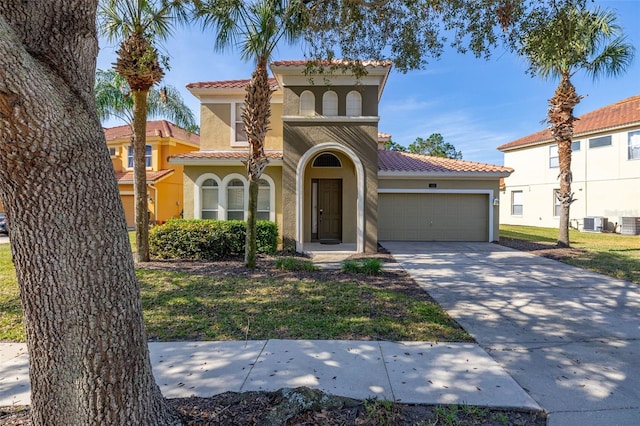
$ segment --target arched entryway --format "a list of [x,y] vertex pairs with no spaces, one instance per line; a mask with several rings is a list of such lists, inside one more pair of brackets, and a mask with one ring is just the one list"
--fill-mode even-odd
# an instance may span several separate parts
[[296,169],[296,250],[302,251],[304,242],[333,242],[354,243],[358,252],[362,252],[364,247],[364,168],[361,161],[352,150],[337,143],[327,142],[313,147],[301,157]]

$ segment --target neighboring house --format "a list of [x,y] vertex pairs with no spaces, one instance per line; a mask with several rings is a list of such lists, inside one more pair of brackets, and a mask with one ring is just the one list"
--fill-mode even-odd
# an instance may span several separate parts
[[[165,120],[147,122],[146,145],[146,152],[148,207],[150,223],[162,223],[169,219],[181,217],[183,208],[183,173],[182,166],[169,164],[168,159],[171,155],[176,155],[199,150],[199,136],[188,132]],[[128,227],[135,227],[133,156],[131,141],[131,129],[129,125],[103,129],[117,179]]]
[[[575,122],[571,170],[573,176],[572,189],[575,201],[570,206],[570,225],[579,229],[620,231],[622,222],[630,223],[631,218],[640,217],[640,94],[583,115]],[[557,147],[547,129],[497,147],[504,153],[504,164],[516,170],[506,179],[503,191],[500,216],[501,223],[507,224],[549,227],[557,227],[561,208],[555,194],[559,189]],[[607,224],[599,218],[607,218]]]
[[[380,150],[391,136],[378,133],[378,104],[390,71],[390,64],[385,62],[365,62],[367,74],[359,79],[348,72],[316,77],[315,85],[305,73],[307,63],[303,61],[280,61],[271,64],[272,111],[270,130],[266,136],[265,150],[269,163],[264,172],[259,190],[258,217],[277,222],[284,248],[302,251],[307,243],[343,244],[360,252],[376,252],[378,240],[466,241],[492,241],[498,239],[498,207],[499,179],[510,174],[510,168],[477,163]],[[249,152],[241,115],[247,80],[190,83],[186,87],[201,101],[201,151],[172,156],[169,164],[184,165],[185,218],[246,219],[248,184],[244,162]]]

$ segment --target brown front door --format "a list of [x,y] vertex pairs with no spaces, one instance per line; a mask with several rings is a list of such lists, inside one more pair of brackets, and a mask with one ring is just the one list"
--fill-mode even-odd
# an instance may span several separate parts
[[330,242],[341,242],[342,238],[342,179],[318,179],[318,203],[317,208],[318,216],[318,240]]

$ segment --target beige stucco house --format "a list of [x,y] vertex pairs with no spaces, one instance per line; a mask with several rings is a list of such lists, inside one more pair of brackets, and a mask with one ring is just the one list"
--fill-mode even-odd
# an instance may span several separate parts
[[[366,62],[366,76],[358,77],[343,71],[310,79],[305,73],[307,63],[303,61],[279,61],[271,64],[272,110],[271,125],[264,146],[269,163],[264,172],[259,191],[258,212],[260,218],[273,220],[278,224],[284,248],[300,251],[309,243],[341,244],[359,252],[376,252],[378,240],[473,241],[492,241],[498,238],[498,208],[495,201],[499,190],[499,178],[508,176],[511,170],[500,166],[392,152],[381,149],[391,136],[378,132],[378,107],[390,69],[390,63]],[[186,87],[201,101],[201,128],[200,151],[173,156],[170,163],[184,166],[184,216],[190,218],[244,219],[247,203],[248,183],[243,160],[248,156],[248,147],[240,116],[247,80],[190,83]]]
[[[570,216],[571,226],[583,230],[597,231],[601,230],[624,231],[622,224],[636,222],[635,218],[640,217],[640,95],[636,95],[580,116],[575,123],[571,166],[573,177],[572,189],[574,193],[575,202],[571,205]],[[558,158],[557,147],[547,129],[497,147],[504,153],[504,164],[516,170],[506,180],[501,203],[500,221],[505,224],[551,227],[558,227],[560,206],[554,193],[559,190],[558,175]]]

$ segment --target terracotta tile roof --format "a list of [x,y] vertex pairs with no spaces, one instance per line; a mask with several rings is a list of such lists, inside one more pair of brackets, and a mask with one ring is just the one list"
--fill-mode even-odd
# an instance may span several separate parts
[[[578,138],[581,136],[599,131],[637,123],[640,124],[640,95],[636,95],[631,97],[601,108],[578,117],[574,127],[574,137]],[[502,151],[529,145],[552,142],[552,137],[550,131],[546,129],[502,145],[497,148]]]
[[391,137],[391,135],[386,133],[378,132],[378,140],[384,139],[389,140]]
[[[166,120],[147,121],[146,137],[152,137],[156,136],[163,137],[170,137],[199,145],[199,135],[195,133],[190,134],[185,130]],[[130,125],[124,125],[115,127],[103,129],[107,141],[110,141],[125,138],[129,138],[132,132]]]
[[[197,151],[185,153],[170,157],[173,159],[200,159],[238,160],[243,160],[247,158],[249,154],[249,151],[240,150],[235,151]],[[282,151],[265,151],[265,154],[268,159],[282,159],[283,155]]]
[[513,172],[513,169],[501,166],[469,161],[437,157],[393,151],[380,150],[378,160],[379,165],[378,167],[380,172],[430,173],[436,174],[467,173],[487,173],[491,174],[496,173],[507,174]]
[[[173,173],[175,171],[172,169],[164,169],[166,170],[152,171],[146,171],[146,177],[147,183],[152,184]],[[132,184],[134,179],[134,171],[124,171],[122,172],[116,172],[116,177],[119,184]]]
[[[306,66],[309,62],[314,63],[314,61],[304,60],[282,60],[280,61],[275,61],[270,64],[273,66],[288,66],[295,67]],[[364,67],[386,67],[391,66],[391,62],[387,61],[366,60],[361,62]],[[340,59],[336,59],[331,61],[323,60],[325,61],[319,61],[319,64],[323,66],[340,65],[347,65],[355,62],[353,61]]]
[[[205,82],[199,82],[189,83],[185,86],[189,89],[198,88],[223,89],[244,89],[250,81],[249,79],[244,79],[240,80],[213,81]],[[277,82],[275,78],[269,78],[269,83],[272,90],[277,90],[279,87]]]

